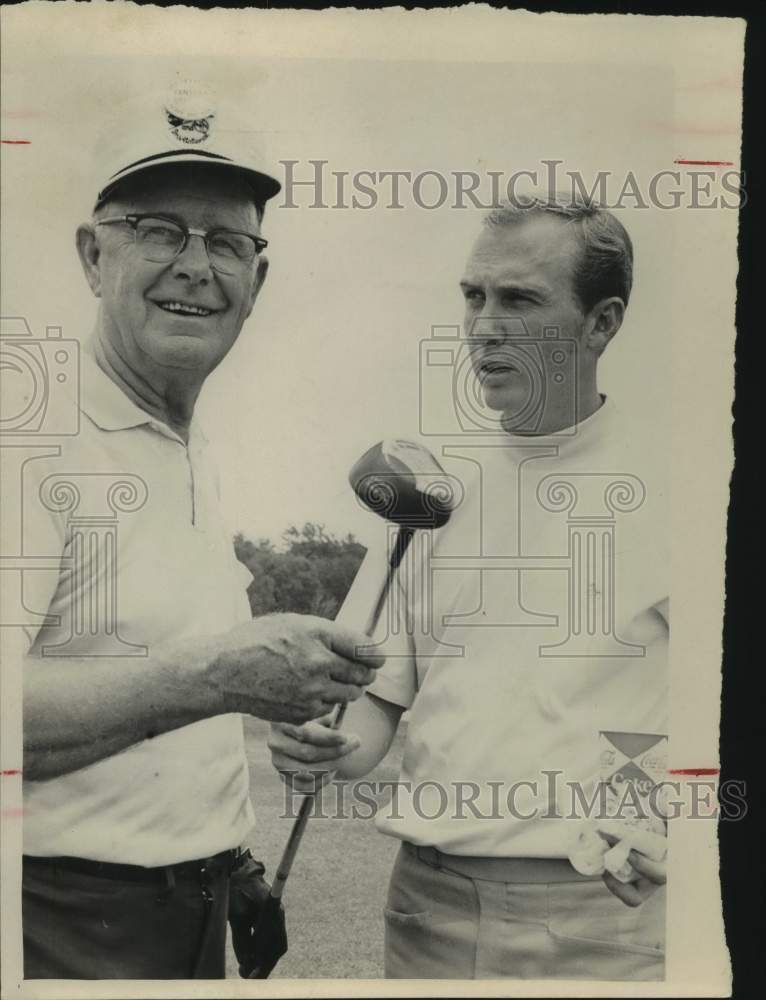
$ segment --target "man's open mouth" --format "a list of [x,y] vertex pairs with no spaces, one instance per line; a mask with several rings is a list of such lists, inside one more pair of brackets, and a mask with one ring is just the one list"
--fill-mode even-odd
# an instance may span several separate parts
[[184,303],[177,301],[157,302],[156,304],[162,309],[175,314],[193,316],[205,317],[210,315],[215,311],[203,307]]

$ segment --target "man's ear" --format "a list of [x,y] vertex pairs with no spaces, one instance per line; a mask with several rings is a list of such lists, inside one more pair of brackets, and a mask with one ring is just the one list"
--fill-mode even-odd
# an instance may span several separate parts
[[586,323],[585,343],[597,356],[601,355],[618,331],[623,321],[626,306],[620,297],[612,297],[598,302],[589,312]]
[[98,246],[94,227],[89,224],[83,224],[78,227],[76,235],[76,244],[79,257],[88,283],[93,293],[97,298],[101,298],[101,282],[99,261],[100,257],[100,250]]
[[259,256],[258,262],[255,276],[250,294],[249,302],[246,316],[250,315],[253,309],[255,302],[268,273],[269,263],[268,258],[264,256]]

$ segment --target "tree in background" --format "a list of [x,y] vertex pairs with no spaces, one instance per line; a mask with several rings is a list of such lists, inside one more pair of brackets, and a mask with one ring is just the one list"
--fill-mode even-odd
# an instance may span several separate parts
[[254,543],[239,532],[234,538],[235,554],[254,576],[248,592],[252,614],[256,616],[272,612],[300,612],[335,618],[367,550],[350,534],[340,539],[325,532],[323,525],[308,522],[300,531],[292,525],[283,535],[283,547],[277,548],[270,540],[262,539]]

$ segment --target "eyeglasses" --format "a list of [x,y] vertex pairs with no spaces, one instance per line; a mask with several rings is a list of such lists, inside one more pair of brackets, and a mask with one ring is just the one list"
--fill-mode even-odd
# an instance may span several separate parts
[[191,235],[203,238],[211,268],[226,275],[239,274],[250,266],[255,258],[268,246],[268,240],[247,233],[224,229],[206,231],[190,228],[163,217],[141,214],[130,214],[98,220],[95,225],[126,223],[133,228],[136,246],[145,260],[157,263],[168,263],[183,253]]

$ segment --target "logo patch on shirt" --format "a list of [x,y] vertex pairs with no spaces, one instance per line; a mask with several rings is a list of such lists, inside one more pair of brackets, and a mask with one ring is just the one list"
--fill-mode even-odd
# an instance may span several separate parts
[[621,796],[625,793],[625,785],[630,783],[641,796],[647,796],[654,786],[666,778],[668,737],[663,734],[629,733],[610,731],[600,731],[599,736],[600,751],[599,758],[601,782]]

